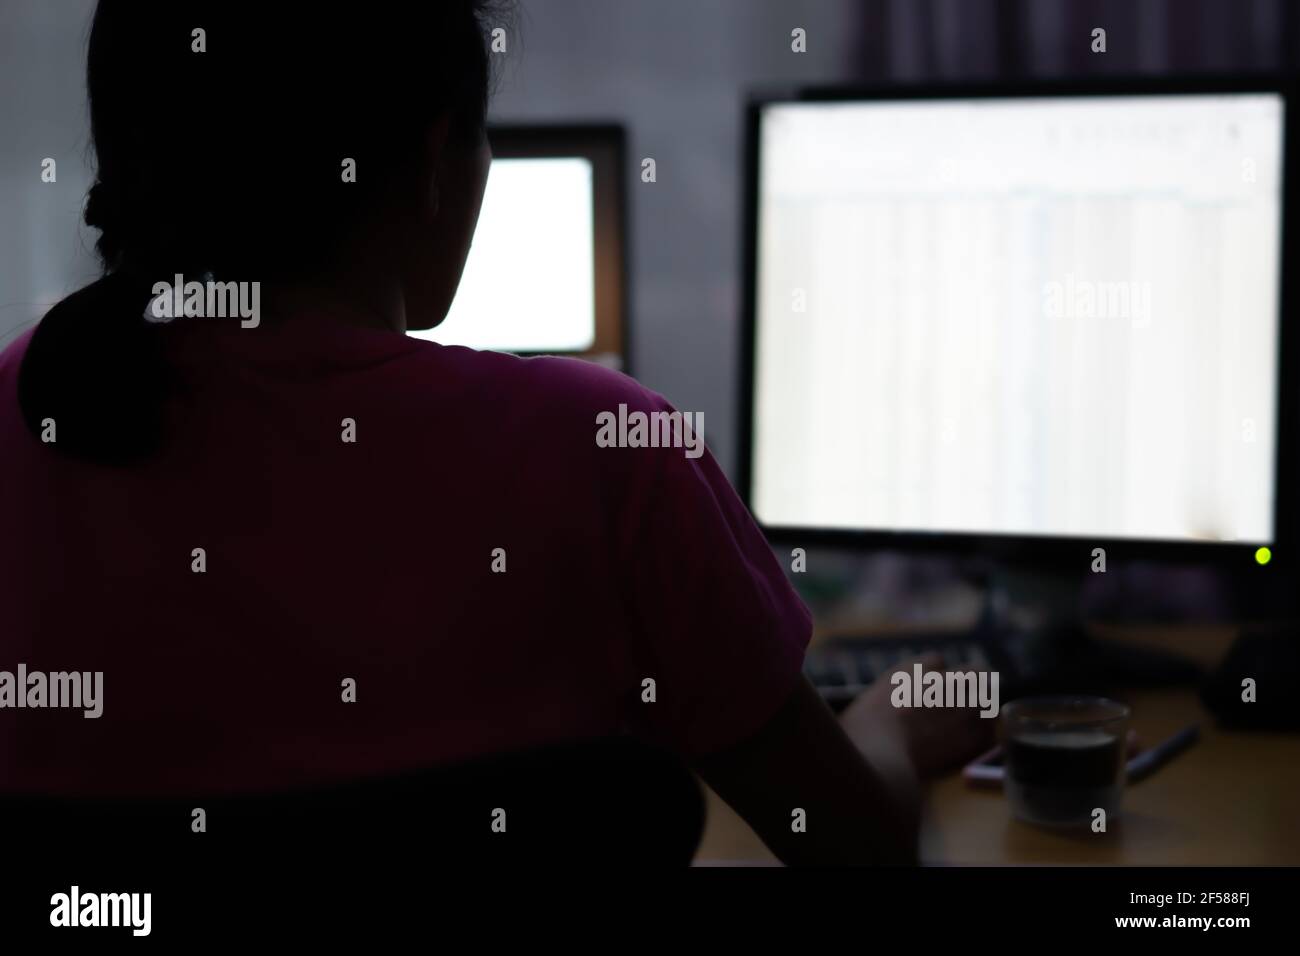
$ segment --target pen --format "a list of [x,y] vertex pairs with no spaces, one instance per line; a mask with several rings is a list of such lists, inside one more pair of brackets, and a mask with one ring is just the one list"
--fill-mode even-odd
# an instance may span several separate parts
[[1166,740],[1136,755],[1127,763],[1127,779],[1131,783],[1142,780],[1167,763],[1184,750],[1191,746],[1199,737],[1199,725],[1192,725],[1175,734]]

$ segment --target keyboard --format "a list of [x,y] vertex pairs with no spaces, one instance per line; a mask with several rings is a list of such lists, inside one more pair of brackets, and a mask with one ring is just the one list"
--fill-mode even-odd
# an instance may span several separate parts
[[931,652],[940,655],[945,670],[976,671],[998,670],[1004,680],[1011,676],[1012,666],[1005,649],[994,641],[961,631],[914,634],[887,637],[867,636],[835,639],[810,650],[805,657],[804,673],[834,710],[842,709],[873,682],[892,673],[902,665]]

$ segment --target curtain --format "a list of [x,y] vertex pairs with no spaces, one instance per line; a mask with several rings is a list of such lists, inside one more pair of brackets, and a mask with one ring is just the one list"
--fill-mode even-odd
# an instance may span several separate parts
[[[866,0],[861,12],[858,72],[863,79],[886,81],[956,80],[1142,74],[1293,71],[1300,62],[1300,4],[1294,0]],[[1106,30],[1106,52],[1092,52],[1092,30]]]

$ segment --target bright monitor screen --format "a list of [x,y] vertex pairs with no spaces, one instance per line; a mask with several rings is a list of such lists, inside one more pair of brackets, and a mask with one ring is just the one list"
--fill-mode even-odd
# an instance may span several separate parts
[[592,348],[596,337],[594,257],[593,176],[592,161],[582,157],[497,158],[491,164],[479,220],[460,286],[447,317],[437,328],[410,333],[440,343],[514,352],[579,353]]
[[1274,537],[1283,102],[1276,94],[1157,95],[766,104],[759,115],[751,506],[768,527],[1269,543]]

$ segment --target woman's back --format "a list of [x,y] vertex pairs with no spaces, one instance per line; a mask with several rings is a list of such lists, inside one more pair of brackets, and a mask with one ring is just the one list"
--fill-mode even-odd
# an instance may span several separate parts
[[634,731],[683,753],[704,753],[743,738],[775,710],[795,681],[809,622],[775,561],[710,457],[690,459],[683,448],[602,448],[595,442],[599,412],[667,410],[662,399],[622,376],[571,360],[517,358],[446,347],[316,316],[296,315],[245,328],[230,320],[177,320],[160,331],[175,384],[166,446],[143,464],[117,469],[58,456],[26,431],[16,405],[16,379],[27,336],[0,357],[0,492],[7,504],[0,526],[0,567],[7,589],[0,658],[31,673],[102,672],[101,716],[45,708],[1,725],[0,772],[11,790],[76,794],[236,792],[384,775],[542,744]]

